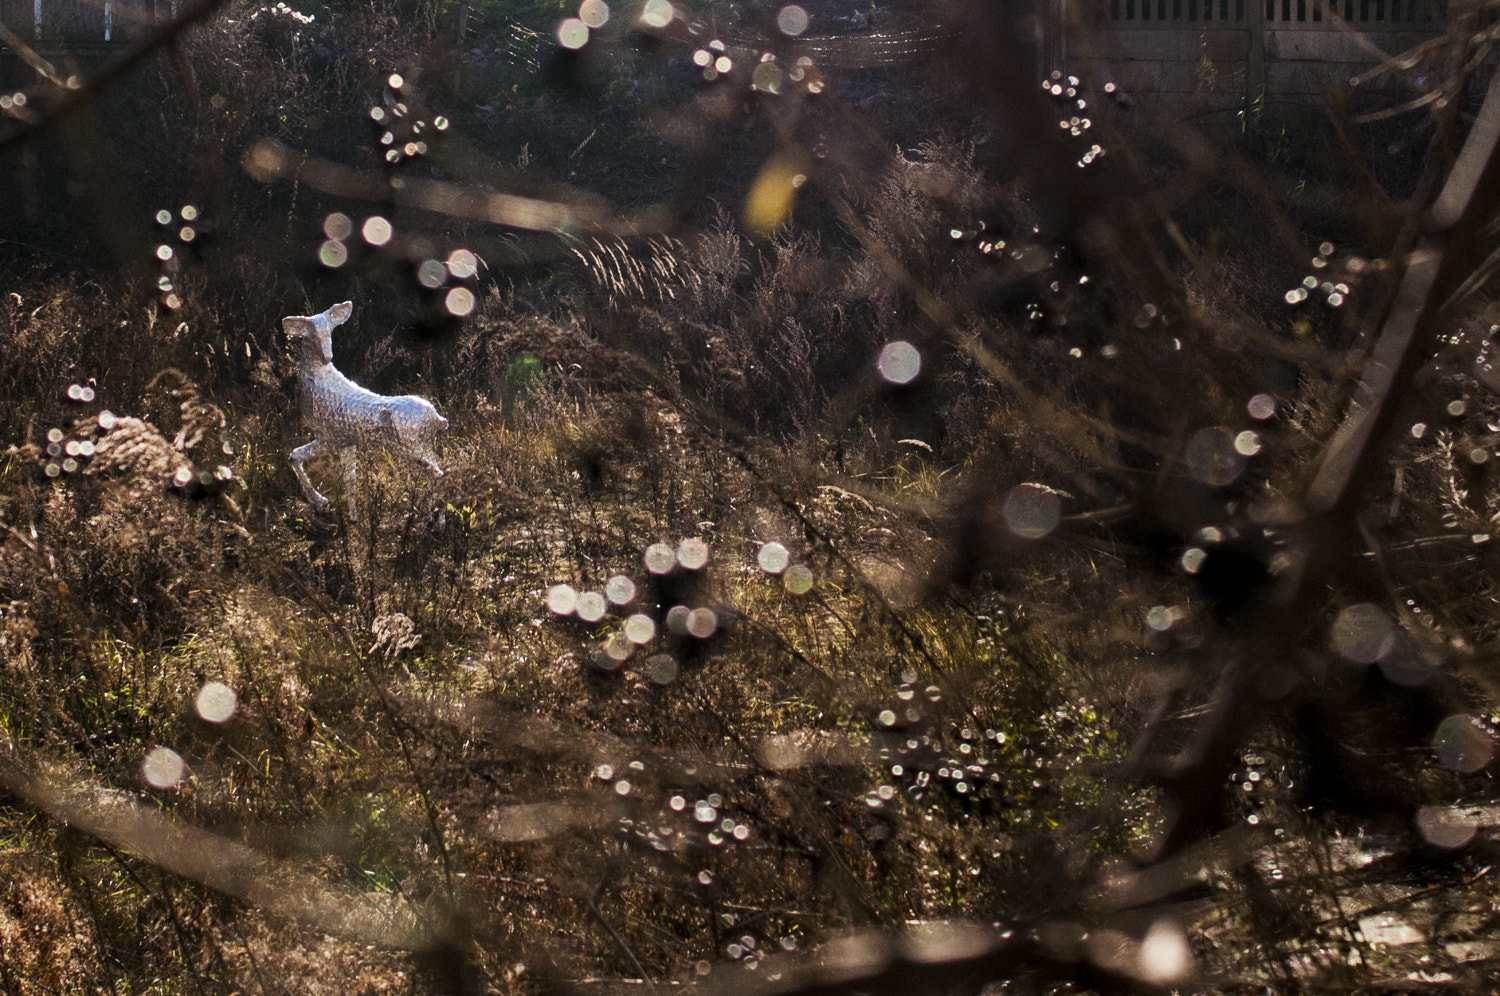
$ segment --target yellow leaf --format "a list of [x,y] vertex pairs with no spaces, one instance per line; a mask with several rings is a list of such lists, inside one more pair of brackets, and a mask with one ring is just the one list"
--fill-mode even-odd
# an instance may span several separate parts
[[788,221],[799,189],[806,182],[805,159],[799,152],[781,151],[771,157],[762,167],[752,184],[746,200],[744,218],[747,227],[757,234],[768,235],[773,234]]

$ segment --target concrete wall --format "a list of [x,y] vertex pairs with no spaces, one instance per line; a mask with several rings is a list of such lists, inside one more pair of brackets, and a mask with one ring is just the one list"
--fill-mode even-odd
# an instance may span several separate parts
[[1167,113],[1238,108],[1255,101],[1314,102],[1379,64],[1381,53],[1398,54],[1442,32],[1445,14],[1438,0],[1089,0],[1090,6],[1068,31],[1068,57],[1073,63],[1086,65],[1098,83],[1113,81],[1142,107]]
[[29,44],[38,43],[50,48],[60,41],[85,45],[110,41],[127,41],[144,36],[160,15],[163,20],[170,16],[171,6],[169,0],[0,0],[0,22]]

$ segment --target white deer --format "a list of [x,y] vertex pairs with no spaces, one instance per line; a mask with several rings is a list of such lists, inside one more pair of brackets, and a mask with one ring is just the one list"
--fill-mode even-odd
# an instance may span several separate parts
[[286,316],[281,324],[289,339],[298,344],[300,407],[305,422],[315,434],[315,440],[292,451],[290,461],[307,497],[320,509],[328,507],[329,499],[314,487],[304,467],[306,461],[337,451],[342,461],[350,521],[358,520],[355,491],[358,448],[382,446],[398,456],[416,462],[434,482],[444,475],[431,449],[437,435],[449,425],[428,399],[412,395],[384,397],[354,383],[333,365],[331,337],[333,328],[347,321],[352,312],[352,302],[345,301],[315,316]]

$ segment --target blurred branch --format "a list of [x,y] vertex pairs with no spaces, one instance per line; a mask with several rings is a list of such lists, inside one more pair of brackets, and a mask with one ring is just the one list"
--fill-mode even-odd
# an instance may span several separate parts
[[59,87],[66,87],[66,82],[53,65],[45,59],[4,23],[0,21],[0,41],[9,47],[40,75]]
[[[1102,992],[1132,991],[1143,984],[1153,988],[1169,979],[1153,977],[1155,967],[1145,944],[1131,944],[1123,935],[1106,929],[1090,934],[1077,924],[1054,923],[1030,935],[959,920],[916,924],[896,932],[876,928],[851,932],[806,953],[771,956],[758,967],[757,978],[741,972],[714,976],[700,985],[709,993],[776,993],[800,996],[855,996],[872,992],[901,996],[941,992],[978,992],[989,980],[1027,978],[1039,983],[1062,983]],[[1178,973],[1169,978],[1174,984],[1184,981]]]
[[131,794],[95,786],[76,776],[67,785],[38,770],[29,771],[14,757],[0,760],[0,789],[15,794],[51,817],[171,872],[320,931],[380,947],[414,950],[426,949],[432,939],[418,927],[419,914],[380,901],[376,895],[341,889],[310,874],[229,839],[201,829],[139,801]]
[[1416,368],[1427,360],[1436,335],[1435,324],[1447,301],[1481,262],[1474,256],[1500,194],[1500,75],[1492,81],[1481,111],[1443,188],[1427,216],[1429,232],[1411,253],[1394,307],[1369,358],[1350,413],[1330,443],[1308,493],[1307,506],[1315,513],[1347,511],[1358,496],[1356,486],[1380,457],[1403,392]]
[[[1427,216],[1427,231],[1408,256],[1406,272],[1359,383],[1348,414],[1326,448],[1307,492],[1297,562],[1278,578],[1268,571],[1260,579],[1249,574],[1234,580],[1241,587],[1235,620],[1244,625],[1219,634],[1207,655],[1220,661],[1220,675],[1210,714],[1185,750],[1144,763],[1147,774],[1168,789],[1176,810],[1157,852],[1158,859],[1169,856],[1207,831],[1213,832],[1223,823],[1222,800],[1202,787],[1221,783],[1245,735],[1266,713],[1271,701],[1256,687],[1266,665],[1294,659],[1300,639],[1315,622],[1326,591],[1358,544],[1356,526],[1363,497],[1380,468],[1399,407],[1406,398],[1413,376],[1431,354],[1443,305],[1477,261],[1477,251],[1500,191],[1500,79],[1495,77],[1474,127]],[[1136,764],[1157,750],[1165,727],[1157,724],[1136,755]]]
[[252,178],[262,182],[293,176],[322,192],[378,203],[383,202],[460,218],[561,235],[648,235],[658,233],[649,223],[635,224],[622,220],[603,208],[481,190],[443,181],[408,178],[391,178],[297,153],[275,139],[260,139],[246,153],[243,165]]

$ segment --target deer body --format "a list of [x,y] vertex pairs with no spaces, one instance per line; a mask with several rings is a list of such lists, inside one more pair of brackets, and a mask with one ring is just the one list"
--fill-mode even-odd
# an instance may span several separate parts
[[330,503],[313,485],[304,466],[307,460],[337,452],[342,462],[350,520],[358,519],[355,494],[358,449],[382,446],[398,457],[417,463],[434,481],[444,476],[432,449],[437,436],[448,424],[429,400],[415,395],[383,396],[354,383],[332,364],[331,330],[346,321],[352,312],[352,302],[344,302],[314,316],[289,316],[283,319],[283,328],[298,350],[300,407],[304,420],[315,434],[314,440],[290,453],[291,464],[307,497],[321,509]]

